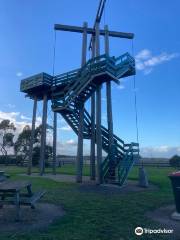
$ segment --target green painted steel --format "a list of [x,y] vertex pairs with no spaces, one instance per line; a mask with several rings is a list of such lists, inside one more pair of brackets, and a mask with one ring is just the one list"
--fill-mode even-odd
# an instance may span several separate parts
[[[21,81],[21,91],[30,94],[34,92],[37,94],[37,89],[50,92],[50,97],[52,101],[52,110],[61,114],[78,136],[80,105],[90,98],[96,90],[98,85],[104,82],[114,80],[117,84],[120,78],[130,76],[135,74],[135,60],[127,52],[117,58],[107,56],[106,54],[90,59],[82,68],[78,69],[52,77],[45,73],[41,73]],[[139,150],[139,146],[137,143],[125,144],[124,141],[119,138],[114,134],[113,139],[114,144],[112,149],[117,176],[117,181],[119,185],[123,185],[128,176],[130,170],[135,160],[138,156]],[[101,126],[102,142],[102,148],[107,154],[107,156],[103,162],[101,168],[103,182],[107,182],[111,179],[110,166],[109,139],[109,131],[103,126]],[[91,139],[91,117],[86,109],[84,111],[84,121],[83,138],[87,139]],[[96,125],[95,130],[96,132]]]
[[[58,109],[58,111],[62,109],[63,110],[68,107],[73,110],[71,105],[78,105],[79,102],[85,102],[91,96],[93,92],[95,92],[98,85],[104,81],[113,80],[117,82],[119,78],[130,76],[135,74],[135,63],[133,58],[127,53],[117,58],[113,57],[109,57],[105,54],[94,58],[89,60],[79,71],[77,70],[74,72],[70,72],[72,76],[72,81],[69,81],[67,76],[67,84],[63,90],[63,94],[60,92],[58,93],[60,97],[59,98],[55,97],[52,102],[52,107],[54,110]],[[55,86],[57,87],[62,84],[61,77],[59,80],[55,82]],[[66,81],[64,77],[69,75],[68,73],[62,76],[64,82]],[[55,96],[57,96],[57,92],[55,90]]]
[[131,169],[135,161],[139,156],[139,144],[135,143],[130,143],[132,144],[128,144],[128,148],[124,151],[124,155],[121,161],[119,162],[118,167],[118,181],[120,186],[122,186],[126,180]]
[[20,90],[21,92],[25,92],[26,93],[31,92],[36,89],[43,88],[48,88],[50,89],[52,85],[53,81],[52,75],[51,77],[49,74],[42,72],[44,73],[37,74],[28,78],[24,79],[21,81]]

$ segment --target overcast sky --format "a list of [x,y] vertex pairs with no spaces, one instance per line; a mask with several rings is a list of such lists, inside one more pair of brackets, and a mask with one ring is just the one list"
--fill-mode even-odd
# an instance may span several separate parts
[[[136,59],[136,81],[137,85],[135,90],[137,94],[138,114],[139,138],[141,149],[141,155],[153,157],[160,156],[168,157],[176,153],[180,154],[180,112],[179,108],[180,102],[180,74],[179,70],[180,56],[180,46],[179,17],[180,1],[176,0],[171,1],[155,0],[147,1],[141,0],[137,1],[131,0],[108,0],[101,24],[102,29],[105,23],[109,25],[109,29],[118,31],[131,32],[135,33],[134,46],[134,55]],[[0,13],[0,51],[1,55],[0,62],[0,81],[1,85],[0,104],[0,120],[7,118],[15,122],[19,132],[25,124],[30,123],[32,115],[32,101],[24,97],[24,93],[20,93],[19,87],[21,79],[40,72],[46,72],[52,75],[54,33],[53,26],[56,23],[75,25],[81,26],[87,20],[89,27],[93,25],[99,0],[33,0],[29,1],[21,0],[1,0]],[[120,86],[113,84],[112,94],[113,103],[114,132],[126,142],[136,141],[133,76],[123,80]],[[57,32],[55,71],[56,75],[80,67],[81,57],[81,34]],[[75,154],[77,137],[59,115],[58,124],[58,153]],[[110,39],[110,55],[118,56],[126,52],[132,54],[132,41],[123,39]],[[105,87],[102,89],[102,122],[106,127],[106,108]],[[41,104],[38,104],[38,123],[41,123]],[[85,154],[89,153],[89,142],[85,140]],[[52,117],[49,103],[48,118],[51,123]],[[101,43],[101,53],[104,53],[103,37]],[[91,109],[88,102],[87,109]]]

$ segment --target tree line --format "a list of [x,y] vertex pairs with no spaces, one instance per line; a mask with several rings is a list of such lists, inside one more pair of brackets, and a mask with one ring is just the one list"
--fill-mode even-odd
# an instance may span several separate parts
[[[3,163],[8,164],[8,163],[10,159],[10,149],[13,149],[16,164],[18,165],[22,165],[28,161],[29,155],[29,149],[31,137],[31,129],[29,125],[27,125],[23,128],[22,132],[18,135],[17,139],[14,139],[15,135],[16,128],[14,124],[7,119],[0,121],[0,150],[1,154],[0,159],[0,163]],[[38,164],[40,156],[40,143],[41,139],[42,125],[39,125],[35,130],[33,149],[32,163],[34,166]],[[176,155],[169,159],[169,163],[172,167],[180,169],[180,156]],[[46,167],[49,163],[49,159],[52,158],[52,146],[51,146],[47,144],[45,150],[45,161]],[[47,125],[47,129],[52,129],[51,125]]]
[[[1,154],[0,161],[2,163],[8,164],[8,163],[10,159],[10,155],[12,155],[12,150],[13,152],[14,157],[15,156],[17,166],[18,165],[22,165],[28,161],[29,155],[29,149],[31,138],[31,129],[29,125],[26,125],[16,139],[15,138],[16,127],[15,126],[10,120],[6,119],[0,122],[0,150]],[[33,154],[32,163],[34,166],[38,164],[40,156],[40,145],[42,129],[42,125],[39,125],[35,130],[33,149]],[[47,166],[49,161],[49,159],[52,158],[52,146],[51,146],[47,144],[45,150],[45,162]],[[47,127],[48,129],[52,128],[52,127],[48,125]]]

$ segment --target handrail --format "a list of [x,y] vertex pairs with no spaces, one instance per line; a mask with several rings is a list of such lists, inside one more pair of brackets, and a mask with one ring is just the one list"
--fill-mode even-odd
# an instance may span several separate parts
[[[125,57],[130,59],[134,59],[127,53],[126,53],[117,58],[113,57],[110,57],[105,54],[99,56],[88,60],[86,64],[80,69],[77,69],[73,71],[65,73],[66,74],[59,75],[54,78],[56,81],[57,86],[67,81],[69,83],[65,86],[64,90],[64,94],[63,101],[61,101],[60,107],[65,107],[71,103],[76,96],[82,91],[84,90],[89,83],[94,75],[98,74],[102,71],[104,71],[105,66],[107,71],[110,66],[109,70],[112,75],[113,73],[115,77],[119,77],[121,73],[121,75],[125,74],[126,71],[127,73],[127,66],[123,71],[121,67],[122,66],[118,66],[117,63],[120,59],[123,63],[122,59]],[[125,143],[115,135],[116,140],[121,142],[121,145]],[[76,79],[77,80],[72,83],[72,79]],[[117,74],[116,74],[118,70],[121,72]],[[69,78],[71,79],[68,79],[68,75],[70,75]],[[63,81],[60,80],[62,79]]]
[[[92,64],[95,64],[99,62],[97,61],[107,60],[114,63],[115,61],[116,60],[112,57],[107,56],[109,55],[104,54],[102,55],[100,55],[100,56],[89,59],[86,63],[82,68],[80,68],[64,73],[57,75],[53,77],[53,85],[58,81],[59,85],[61,82],[61,78],[65,77],[71,74],[71,77],[76,77],[81,74],[84,70],[85,69],[89,67],[90,65],[90,68]],[[74,73],[74,76],[73,75]],[[54,82],[55,80],[55,83]]]
[[78,67],[77,69],[70,71],[60,74],[57,75],[53,77],[53,81],[55,79],[61,78],[59,77],[65,76],[69,74],[77,73],[79,69]]

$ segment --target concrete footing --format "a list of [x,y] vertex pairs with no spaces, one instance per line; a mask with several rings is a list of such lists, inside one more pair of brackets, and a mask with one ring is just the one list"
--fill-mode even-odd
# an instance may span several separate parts
[[145,187],[145,188],[149,187],[149,184],[147,174],[144,168],[142,167],[140,167],[139,170],[139,186],[141,187]]

